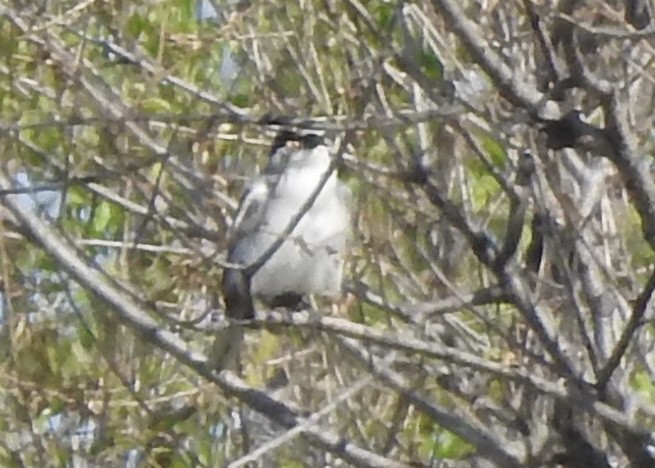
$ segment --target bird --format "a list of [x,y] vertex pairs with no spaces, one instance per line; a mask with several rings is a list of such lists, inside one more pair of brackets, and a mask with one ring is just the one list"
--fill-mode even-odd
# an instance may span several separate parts
[[[294,310],[301,308],[308,297],[319,296],[337,299],[342,295],[344,260],[350,234],[352,193],[346,184],[339,180],[329,149],[321,135],[282,129],[276,135],[271,146],[268,163],[263,172],[249,183],[241,199],[230,230],[227,260],[228,266],[224,269],[221,285],[227,318],[241,320],[253,319],[255,314],[255,298],[271,308],[282,307]],[[216,368],[221,368],[234,358],[243,339],[243,328],[236,326],[216,338],[212,359]]]

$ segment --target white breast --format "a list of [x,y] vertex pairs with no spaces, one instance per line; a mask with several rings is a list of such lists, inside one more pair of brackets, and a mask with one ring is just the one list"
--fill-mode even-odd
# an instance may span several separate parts
[[[313,203],[305,212],[291,234],[253,277],[251,287],[253,293],[266,297],[274,296],[286,292],[305,294],[337,295],[341,291],[342,261],[349,225],[349,211],[340,194],[344,188],[333,171],[325,182]],[[266,210],[265,218],[258,236],[259,244],[269,246],[275,241],[318,188],[330,164],[329,155],[325,147],[319,147],[310,154],[300,155],[305,157],[303,164],[287,169],[277,184]]]

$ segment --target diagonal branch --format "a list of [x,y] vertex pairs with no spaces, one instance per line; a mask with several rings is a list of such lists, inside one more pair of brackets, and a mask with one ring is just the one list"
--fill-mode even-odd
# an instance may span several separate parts
[[[446,22],[464,44],[475,60],[492,79],[504,97],[513,104],[519,107],[526,108],[532,115],[541,115],[542,103],[546,104],[544,97],[535,87],[514,76],[512,70],[494,50],[484,38],[485,36],[479,27],[465,16],[458,2],[451,0],[433,0],[432,3],[435,9],[441,12],[445,18]],[[543,110],[555,115],[543,115],[544,118],[557,118],[558,111],[543,108]]]
[[655,270],[648,280],[646,285],[637,298],[631,315],[618,341],[604,367],[599,371],[596,386],[598,390],[602,393],[605,389],[612,375],[622,360],[635,333],[640,326],[653,293],[655,290]]
[[246,326],[267,328],[292,327],[322,331],[340,339],[347,338],[379,346],[383,349],[395,350],[440,360],[456,366],[490,374],[508,381],[524,384],[536,390],[540,393],[552,397],[569,405],[574,405],[580,398],[585,400],[585,410],[605,421],[632,433],[644,433],[644,428],[634,424],[623,413],[600,401],[588,391],[589,387],[584,388],[581,393],[576,393],[557,383],[535,375],[530,369],[507,365],[487,359],[476,354],[460,350],[454,347],[443,345],[434,340],[419,339],[409,334],[394,334],[369,326],[352,322],[348,320],[335,317],[310,317],[302,313],[293,314],[276,312],[269,312],[265,314],[259,314],[256,319],[247,321]]
[[620,173],[626,187],[641,218],[643,235],[652,248],[655,249],[655,183],[649,169],[649,165],[644,163],[643,158],[639,158],[636,151],[637,145],[628,123],[628,117],[626,105],[622,102],[618,91],[614,91],[603,105],[604,114],[614,151],[607,157],[613,162]]
[[497,466],[510,467],[519,467],[524,465],[521,461],[522,456],[515,447],[510,447],[508,441],[503,441],[495,434],[478,424],[459,416],[429,400],[415,390],[405,377],[389,368],[384,361],[351,339],[343,338],[338,338],[339,344],[363,366],[404,397],[420,411],[440,425],[456,434],[474,445],[481,455],[495,462]]
[[[3,203],[31,234],[36,243],[64,270],[68,272],[74,280],[105,303],[116,315],[120,322],[150,343],[168,353],[181,363],[194,370],[197,374],[218,385],[228,396],[236,398],[253,409],[286,428],[291,428],[304,423],[305,420],[283,403],[258,390],[251,387],[233,373],[226,371],[220,373],[212,372],[207,365],[207,357],[193,350],[174,333],[165,329],[132,299],[113,285],[105,273],[89,266],[72,247],[32,210],[21,205],[20,200],[17,196],[9,195],[4,198]],[[311,424],[302,433],[312,444],[337,456],[356,466],[367,467],[401,467],[401,464],[361,448],[345,440],[336,433]],[[9,190],[13,187],[5,174],[0,174],[0,190]]]

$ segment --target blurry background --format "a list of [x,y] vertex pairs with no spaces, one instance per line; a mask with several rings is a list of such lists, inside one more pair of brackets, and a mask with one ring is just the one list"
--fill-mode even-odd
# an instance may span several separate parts
[[[253,393],[236,395],[236,375],[224,373],[219,387],[130,327],[111,306],[42,248],[42,241],[5,209],[0,247],[2,306],[0,317],[0,465],[6,466],[338,466],[654,466],[655,364],[652,292],[655,287],[655,185],[652,179],[655,54],[650,2],[627,0],[493,1],[273,0],[54,1],[0,2],[0,163],[5,183],[0,195],[44,220],[90,266],[103,271],[163,329],[174,333],[193,350],[204,353],[212,337],[211,321],[222,314],[219,287],[227,230],[245,181],[262,168],[278,121],[323,131],[341,143],[339,173],[355,193],[352,246],[347,265],[348,306],[335,316],[325,303],[324,319],[311,321],[285,314],[269,314],[249,332],[240,375],[246,388],[271,396],[313,423],[288,432],[293,423],[259,411]],[[331,446],[307,431],[309,425],[335,439]]]

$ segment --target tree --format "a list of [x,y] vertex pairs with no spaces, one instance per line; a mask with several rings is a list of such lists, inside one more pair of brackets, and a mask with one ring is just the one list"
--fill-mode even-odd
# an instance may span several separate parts
[[[159,2],[17,2],[0,4],[0,129],[2,217],[2,432],[2,465],[305,466],[652,466],[654,462],[655,372],[652,295],[655,284],[655,183],[651,175],[653,81],[651,3],[638,1],[487,2],[442,0],[407,2],[335,0],[236,2],[166,0]],[[250,322],[240,370],[211,371],[204,356],[217,329],[224,326],[219,287],[228,227],[245,179],[260,168],[275,130],[283,126],[328,132],[334,141],[341,174],[355,192],[354,236],[346,286],[350,299],[337,314],[321,303],[321,316],[264,309]]]

